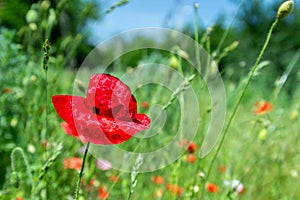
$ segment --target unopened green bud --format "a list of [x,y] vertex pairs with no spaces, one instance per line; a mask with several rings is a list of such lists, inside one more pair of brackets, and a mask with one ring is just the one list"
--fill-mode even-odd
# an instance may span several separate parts
[[180,63],[179,62],[177,58],[175,57],[177,56],[171,56],[171,57],[169,61],[171,67],[175,69],[178,69]]
[[197,3],[195,3],[194,6],[195,9],[198,9],[199,8],[199,4]]
[[290,114],[290,120],[294,121],[295,120],[296,120],[299,114],[297,110],[293,110]]
[[30,30],[35,31],[37,30],[37,26],[36,23],[29,23],[28,28],[29,26]]
[[289,15],[293,9],[294,5],[294,1],[293,0],[289,0],[281,4],[278,10],[277,14],[277,18],[279,19],[283,19]]
[[48,10],[48,8],[49,8],[51,4],[50,1],[46,0],[44,0],[43,2],[42,0],[41,7],[43,10]]
[[29,23],[36,22],[38,18],[38,14],[36,10],[32,10],[32,9],[28,11],[26,15],[26,21]]
[[267,129],[262,129],[259,133],[258,138],[263,141],[264,140],[266,139],[268,133]]

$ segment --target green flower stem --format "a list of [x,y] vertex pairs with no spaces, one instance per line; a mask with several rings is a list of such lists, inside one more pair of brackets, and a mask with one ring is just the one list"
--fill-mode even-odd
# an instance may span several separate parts
[[251,81],[252,80],[258,65],[270,41],[273,30],[277,24],[278,22],[278,18],[276,18],[271,27],[269,30],[266,40],[263,47],[260,52],[259,56],[257,57],[256,61],[251,70],[248,78],[246,82],[236,103],[235,104],[233,111],[226,126],[222,135],[221,138],[220,142],[209,166],[207,174],[207,179],[208,179],[212,169],[212,167],[214,164],[223,144],[228,133],[228,131],[232,123],[234,118],[237,113],[238,108],[242,100]]
[[195,40],[196,62],[196,68],[200,71],[198,72],[202,73],[201,70],[200,54],[199,47],[199,38],[198,21],[198,4],[196,5],[195,3],[194,8],[195,15],[194,24],[194,34]]
[[48,93],[48,89],[47,85],[48,79],[48,73],[47,75],[48,69],[49,54],[50,48],[50,43],[48,39],[46,39],[43,45],[43,49],[44,53],[43,58],[43,68],[45,72],[45,133],[42,139],[43,140],[45,140],[46,144],[46,152],[47,150],[47,144],[48,126]]
[[88,142],[86,146],[83,158],[83,160],[80,172],[78,177],[77,182],[75,193],[75,198],[73,199],[78,200],[79,196],[79,191],[82,177],[84,168],[87,155],[87,153],[89,148],[90,142]]

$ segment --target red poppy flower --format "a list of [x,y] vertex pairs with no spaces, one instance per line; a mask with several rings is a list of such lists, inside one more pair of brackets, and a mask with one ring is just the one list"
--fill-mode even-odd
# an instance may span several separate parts
[[98,197],[101,199],[108,199],[109,195],[109,194],[106,189],[102,186],[101,185],[98,189]]
[[197,147],[197,146],[194,142],[190,142],[190,143],[187,150],[188,150],[189,153],[194,153]]
[[205,186],[207,191],[211,193],[217,193],[219,189],[218,186],[212,183],[206,183],[206,185]]
[[158,175],[156,176],[152,176],[151,179],[152,182],[158,185],[160,185],[164,183],[164,178],[162,176]]
[[194,163],[196,159],[196,156],[193,154],[188,154],[186,158],[186,161],[190,163]]
[[78,171],[81,169],[82,161],[82,159],[75,157],[68,157],[70,158],[66,158],[63,163],[64,165],[64,169],[74,169]]
[[172,184],[168,183],[166,187],[166,189],[170,191],[172,195],[176,195],[180,196],[183,192],[183,189],[179,186]]
[[66,133],[80,139],[85,142],[90,142],[96,144],[101,144],[105,145],[112,144],[118,144],[126,141],[139,132],[149,128],[150,119],[144,114],[137,113],[137,105],[135,97],[131,93],[129,88],[117,78],[107,74],[95,74],[90,79],[87,91],[86,98],[78,96],[60,95],[53,96],[52,99],[53,104],[58,114],[66,123],[63,123],[62,126]]
[[270,103],[266,101],[258,101],[260,102],[256,102],[253,111],[255,115],[261,115],[265,113],[269,112],[273,109],[273,105]]

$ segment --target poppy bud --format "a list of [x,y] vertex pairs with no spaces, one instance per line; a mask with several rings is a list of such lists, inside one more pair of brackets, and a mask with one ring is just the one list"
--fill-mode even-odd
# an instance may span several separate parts
[[258,138],[263,141],[266,139],[268,133],[267,129],[262,129],[259,133]]
[[43,10],[48,10],[48,8],[49,8],[51,4],[50,1],[46,0],[44,0],[43,2],[42,0],[41,7]]
[[28,11],[26,15],[26,21],[29,23],[36,22],[38,18],[38,14],[36,10],[32,10],[32,9]]
[[169,61],[170,66],[175,69],[179,69],[178,68],[180,64],[177,58],[175,57],[177,56],[172,56]]
[[29,30],[36,31],[37,30],[37,26],[36,23],[31,23],[27,26],[31,29]]
[[281,4],[278,10],[277,14],[277,18],[279,19],[283,19],[289,15],[290,12],[291,14],[292,9],[293,11],[294,2],[293,0],[289,0]]

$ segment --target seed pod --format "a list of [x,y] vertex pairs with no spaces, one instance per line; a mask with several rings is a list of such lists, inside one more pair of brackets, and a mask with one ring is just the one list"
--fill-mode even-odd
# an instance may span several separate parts
[[289,15],[293,9],[294,5],[294,1],[293,0],[289,0],[281,4],[278,10],[277,14],[277,18],[279,19],[283,19]]

